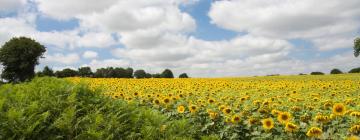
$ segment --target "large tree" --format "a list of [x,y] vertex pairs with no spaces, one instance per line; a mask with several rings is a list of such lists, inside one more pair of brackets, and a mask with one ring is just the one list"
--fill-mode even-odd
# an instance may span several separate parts
[[183,73],[179,75],[179,78],[188,78],[190,77],[186,74],[188,73]]
[[93,75],[93,73],[90,67],[80,67],[78,70],[78,72],[79,76],[84,77],[92,77]]
[[143,70],[136,70],[134,73],[134,77],[138,79],[142,78],[146,78],[146,72]]
[[357,57],[360,55],[360,38],[356,38],[354,41],[354,56]]
[[161,74],[161,78],[174,78],[174,76],[171,70],[169,69],[165,69]]
[[14,83],[21,82],[32,79],[35,75],[35,66],[39,64],[39,58],[41,58],[46,50],[44,46],[32,39],[25,37],[15,37],[10,40],[4,44],[0,50],[0,62],[3,66],[3,70],[1,76],[4,79]]

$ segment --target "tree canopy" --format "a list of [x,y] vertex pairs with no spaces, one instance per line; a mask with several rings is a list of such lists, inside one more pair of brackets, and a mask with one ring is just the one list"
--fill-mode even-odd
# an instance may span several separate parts
[[21,82],[32,79],[35,75],[35,66],[39,64],[39,58],[41,58],[46,50],[46,48],[42,45],[34,40],[26,37],[15,37],[10,40],[3,45],[0,49],[0,62],[4,67],[1,76],[4,79],[14,83]]
[[174,78],[174,76],[171,70],[169,69],[165,69],[161,74],[161,78]]

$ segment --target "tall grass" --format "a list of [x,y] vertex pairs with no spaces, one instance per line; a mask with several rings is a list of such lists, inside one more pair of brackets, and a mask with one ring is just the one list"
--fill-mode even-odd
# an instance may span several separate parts
[[90,90],[85,84],[74,85],[64,80],[53,78],[36,78],[31,82],[14,85],[7,84],[0,87],[0,139],[103,139],[111,139],[194,139],[193,128],[186,120],[170,120],[159,112],[152,109],[141,107],[135,104],[129,104],[119,100],[115,100],[98,93]]

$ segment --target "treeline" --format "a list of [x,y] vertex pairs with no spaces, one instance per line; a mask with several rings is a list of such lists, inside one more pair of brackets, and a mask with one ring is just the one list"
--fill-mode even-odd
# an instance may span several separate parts
[[[157,73],[153,74],[145,72],[146,71],[141,69],[133,71],[135,70],[134,69],[129,67],[129,68],[114,67],[100,68],[93,72],[90,67],[81,67],[76,70],[75,70],[68,68],[54,72],[52,69],[47,66],[45,66],[43,70],[35,74],[39,77],[46,76],[52,77],[53,76],[60,78],[71,77],[83,77],[104,78],[135,78],[139,79],[146,78],[174,78],[174,74],[173,73],[170,69],[166,69],[161,73]],[[189,78],[187,74],[183,73],[178,76],[180,78]]]
[[[344,72],[343,72],[339,69],[335,68],[331,70],[330,73],[331,74],[344,74]],[[350,73],[360,73],[360,67],[356,68],[354,68],[347,72]],[[325,75],[325,73],[321,72],[311,72],[310,75]],[[307,75],[305,74],[298,74],[301,75]]]

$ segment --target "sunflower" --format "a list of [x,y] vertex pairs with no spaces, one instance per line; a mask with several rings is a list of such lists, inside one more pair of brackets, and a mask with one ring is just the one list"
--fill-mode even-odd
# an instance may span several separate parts
[[317,138],[321,136],[323,132],[321,128],[316,127],[312,127],[307,131],[306,135],[309,137],[317,137]]
[[178,106],[177,109],[178,113],[184,113],[185,111],[185,107],[182,105]]
[[249,120],[248,118],[248,122],[250,125],[254,125],[258,123],[258,120],[254,118],[250,118]]
[[269,130],[273,128],[274,126],[274,122],[272,118],[266,118],[268,119],[264,119],[260,122],[262,122],[262,125],[265,130]]
[[337,103],[333,105],[333,110],[332,108],[333,114],[338,115],[340,116],[345,114],[346,112],[346,107],[341,103]]
[[271,111],[271,114],[274,116],[278,116],[281,112],[281,111],[274,109]]
[[208,103],[212,104],[213,103],[216,101],[213,99],[208,99]]
[[231,123],[236,123],[240,122],[240,116],[236,115],[234,115],[231,120],[233,122]]
[[350,112],[350,116],[351,116],[355,117],[360,118],[360,112],[356,111],[355,111],[351,113]]
[[290,122],[288,122],[287,124],[286,122],[285,130],[288,132],[294,132],[298,130],[298,126]]
[[281,112],[278,116],[277,118],[280,123],[284,124],[290,121],[291,119],[291,114],[288,112]]
[[353,135],[349,137],[348,136],[347,140],[360,140],[360,137],[358,136]]
[[208,112],[209,116],[212,120],[216,119],[218,114],[215,112],[209,112],[209,114]]
[[226,114],[226,115],[231,113],[231,109],[229,108],[225,108],[221,111],[225,114]]
[[189,109],[191,113],[195,113],[197,111],[197,107],[195,105],[191,105],[190,104]]
[[159,105],[160,103],[161,102],[157,99],[156,98],[153,102],[154,104]]
[[170,103],[171,99],[170,101],[170,98],[164,98],[163,101],[164,104],[166,104]]
[[320,115],[316,115],[315,118],[316,121],[320,123],[326,123],[330,121],[332,119],[328,116]]
[[355,134],[360,134],[360,125],[355,125],[353,126],[348,130],[352,133]]

